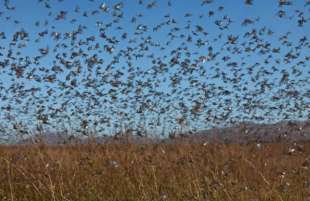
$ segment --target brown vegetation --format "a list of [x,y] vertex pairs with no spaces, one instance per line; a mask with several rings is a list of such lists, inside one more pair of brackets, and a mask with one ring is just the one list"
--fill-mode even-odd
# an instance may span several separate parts
[[238,145],[202,144],[162,144],[137,145],[132,144],[122,145],[118,144],[92,145],[56,146],[33,145],[21,146],[1,146],[0,151],[0,200],[21,201],[88,201],[103,200],[108,201],[151,200],[178,200],[182,201],[189,200],[205,201],[209,200],[220,201],[261,201],[265,200],[294,201],[310,201],[310,143],[280,143]]

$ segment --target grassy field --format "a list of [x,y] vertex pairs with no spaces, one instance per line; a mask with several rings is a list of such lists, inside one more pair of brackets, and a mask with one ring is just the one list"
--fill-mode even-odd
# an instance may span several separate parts
[[33,145],[23,146],[0,146],[0,200],[19,201],[137,201],[171,201],[265,201],[270,200],[289,201],[310,201],[310,143],[297,144],[271,144],[227,145],[203,144],[171,144],[135,145],[131,144],[123,145],[94,145],[56,146]]

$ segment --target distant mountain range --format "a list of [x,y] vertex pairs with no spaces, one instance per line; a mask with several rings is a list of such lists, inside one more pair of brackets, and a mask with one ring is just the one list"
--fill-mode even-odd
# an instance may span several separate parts
[[164,142],[169,144],[174,143],[242,143],[240,144],[256,142],[264,143],[269,142],[285,142],[310,141],[310,121],[298,122],[289,121],[273,124],[269,124],[241,123],[238,125],[232,127],[222,128],[215,128],[190,134],[186,133],[178,134],[168,137],[170,138],[158,139],[127,134],[112,136],[99,136],[91,138],[84,138],[62,134],[48,133],[50,134],[39,135],[33,136],[18,142],[18,144],[28,144],[41,142],[47,144],[55,145],[60,144],[70,144],[94,142],[102,144],[107,143],[135,143],[140,144]]
[[198,143],[202,142],[219,143],[234,143],[269,142],[280,142],[303,141],[310,141],[310,121],[298,122],[288,121],[274,124],[266,124],[244,123],[231,127],[223,128],[215,128],[205,131],[201,131],[191,135],[185,134],[177,135],[172,139],[167,139],[168,142],[187,142]]

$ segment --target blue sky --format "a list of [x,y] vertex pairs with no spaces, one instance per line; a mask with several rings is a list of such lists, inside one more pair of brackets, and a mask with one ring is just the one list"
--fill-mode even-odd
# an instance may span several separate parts
[[[152,42],[160,45],[160,47],[145,45],[150,48],[145,51],[143,57],[131,60],[133,68],[136,73],[135,80],[145,81],[149,80],[156,90],[166,95],[160,97],[150,96],[150,100],[160,108],[171,107],[167,112],[159,117],[157,113],[146,111],[144,115],[148,117],[146,121],[151,122],[159,118],[162,123],[159,127],[160,131],[166,122],[170,131],[181,127],[175,123],[175,117],[186,116],[177,106],[181,99],[189,107],[193,106],[194,102],[202,99],[198,96],[203,92],[190,83],[190,79],[196,79],[199,86],[206,85],[220,86],[231,91],[233,96],[224,97],[220,95],[210,98],[205,104],[200,116],[188,121],[187,128],[204,129],[213,126],[225,126],[230,122],[225,120],[218,122],[215,117],[222,114],[222,110],[232,107],[229,120],[252,120],[254,113],[248,113],[240,107],[236,95],[243,96],[241,92],[233,88],[230,82],[224,83],[222,78],[213,78],[217,71],[232,79],[240,76],[239,86],[247,86],[249,95],[255,91],[258,83],[264,79],[270,83],[278,83],[282,76],[281,70],[291,72],[293,65],[303,73],[300,77],[289,76],[292,80],[296,81],[309,78],[309,71],[305,66],[309,66],[309,61],[305,61],[304,66],[298,65],[309,53],[309,45],[298,50],[294,49],[302,37],[310,35],[309,22],[305,22],[302,27],[297,25],[300,18],[296,10],[303,12],[303,17],[309,21],[309,7],[304,0],[293,1],[291,6],[278,7],[278,1],[262,0],[254,0],[252,5],[246,5],[243,0],[215,0],[210,4],[200,5],[204,1],[192,0],[171,0],[172,6],[168,6],[168,0],[157,0],[154,8],[146,9],[147,5],[155,1],[143,0],[144,4],[140,5],[135,0],[124,0],[121,10],[115,13],[123,13],[123,17],[117,22],[113,21],[113,7],[121,1],[84,0],[80,1],[72,0],[54,0],[38,2],[37,0],[11,0],[8,4],[16,7],[13,11],[5,9],[4,4],[0,4],[0,26],[7,38],[0,40],[1,52],[0,61],[4,61],[10,48],[15,55],[20,50],[19,58],[34,57],[40,55],[39,48],[49,48],[49,52],[37,65],[33,63],[25,69],[25,73],[39,68],[51,70],[52,66],[60,63],[56,58],[58,53],[65,53],[69,54],[80,49],[91,56],[95,55],[103,60],[103,64],[96,65],[97,70],[87,70],[84,58],[77,58],[81,63],[82,73],[76,76],[78,84],[74,89],[66,90],[53,83],[35,81],[10,75],[9,68],[0,69],[0,77],[6,89],[2,90],[0,94],[6,94],[9,98],[1,101],[1,105],[13,105],[13,114],[18,114],[14,121],[21,122],[35,122],[37,112],[42,105],[46,114],[50,115],[48,107],[56,108],[66,101],[70,103],[62,115],[69,116],[68,121],[62,121],[66,126],[71,123],[78,125],[85,118],[92,122],[105,116],[110,117],[117,127],[136,127],[141,124],[142,116],[136,114],[139,103],[132,101],[134,94],[132,90],[128,96],[123,94],[118,95],[119,99],[114,102],[102,103],[105,97],[98,97],[100,104],[94,103],[90,96],[100,91],[104,94],[114,87],[100,83],[96,89],[85,88],[82,81],[87,77],[96,81],[102,80],[103,73],[110,81],[117,72],[122,72],[121,81],[127,82],[130,75],[127,57],[121,56],[118,63],[112,65],[111,70],[108,66],[115,56],[128,47],[138,47],[145,42],[145,38],[150,37]],[[182,71],[180,65],[169,67],[167,72],[152,76],[153,68],[152,60],[149,56],[153,56],[167,64],[174,55],[169,53],[179,47],[188,49],[180,52],[180,60],[188,59],[193,60],[208,56],[210,49],[218,54],[215,60],[199,64],[201,69],[206,71],[205,75],[199,75],[199,70],[194,70],[193,74],[179,75]],[[244,42],[250,46],[251,40],[242,36],[254,29],[260,34],[261,44],[270,43],[271,48],[281,48],[280,54],[273,54],[273,59],[257,51],[237,53],[227,52],[227,47],[238,47]],[[98,42],[99,48],[87,50],[87,46],[75,46],[70,39],[62,39],[55,41],[50,35],[54,32],[58,32],[63,35],[78,29],[79,25],[87,27],[78,37],[77,41],[96,36],[95,40],[89,42],[89,46],[94,47]],[[8,87],[14,83],[19,83],[29,89],[33,87],[43,88],[36,95],[35,100],[30,100],[31,96],[27,93],[16,105],[15,92]],[[281,102],[292,101],[294,110],[295,99],[283,99],[275,103],[269,100],[282,86],[276,84],[273,88],[255,97],[269,107],[273,105],[279,106]],[[29,33],[29,40],[24,48],[19,49],[9,44],[15,32],[23,29]],[[109,37],[119,41],[111,54],[104,51],[104,45],[111,45],[99,36],[100,26],[104,26],[110,23],[112,25],[103,32]],[[282,113],[285,109],[275,110],[268,113],[258,108],[254,109],[256,115],[265,117],[264,121],[278,121],[283,119]],[[260,77],[255,81],[251,81],[252,76],[247,73],[247,67],[254,65],[254,74],[263,69],[269,69],[273,66],[279,70],[271,75]],[[177,75],[182,79],[178,89],[179,93],[172,93],[172,87],[168,84],[171,75]],[[291,51],[300,53],[299,58],[287,64],[283,60],[283,56]],[[218,20],[232,20],[227,29],[220,30],[214,23]],[[289,113],[290,118],[305,119],[308,109],[302,111]],[[303,93],[309,90],[308,85],[304,82],[300,84],[291,84],[293,88]],[[221,59],[225,56],[230,56],[230,61],[238,63],[238,67],[232,69]],[[284,35],[289,32],[288,41],[292,43],[292,49],[282,43],[278,39]],[[238,37],[236,45],[225,44],[229,35]],[[71,71],[67,69],[62,73],[57,73],[57,80],[64,80]],[[132,115],[131,120],[125,120],[117,114],[121,111]],[[170,23],[165,25],[158,31],[152,31],[155,26],[170,19]],[[89,97],[83,98],[74,98],[75,91],[80,93],[87,92]],[[142,28],[148,27],[142,35],[133,35],[138,27]],[[64,20],[55,20],[61,11],[68,12]],[[175,37],[169,44],[169,31],[176,28]],[[256,22],[247,26],[240,25],[246,18]],[[102,12],[99,8],[104,2],[109,8],[109,12]],[[287,15],[282,18],[276,17],[279,10],[285,11]],[[53,52],[57,43],[67,44],[67,48],[61,47]],[[53,89],[55,96],[46,98],[48,89]],[[36,41],[39,32],[49,32],[45,36]],[[199,39],[205,42],[200,48],[194,45]],[[197,26],[202,27],[207,34],[197,33]],[[103,131],[111,133],[115,132],[119,128],[110,128]],[[51,72],[39,72],[38,76],[46,77]],[[131,105],[130,109],[122,109],[124,102]],[[8,113],[1,111],[0,115],[4,120]],[[51,9],[44,8],[44,2],[49,2]],[[188,35],[192,36],[193,42],[186,41]],[[142,95],[150,93],[147,89],[143,89]],[[128,34],[127,39],[121,39],[124,33]],[[26,106],[30,111],[21,114]],[[258,65],[254,63],[262,63],[267,59],[268,63]],[[136,23],[131,22],[133,17],[137,18]],[[134,39],[137,43],[129,43],[130,39]],[[210,11],[214,12],[214,16],[208,16]],[[212,121],[206,120],[208,116],[212,116]],[[216,70],[217,62],[222,67]],[[80,12],[74,12],[78,5]],[[267,34],[268,30],[273,31],[272,35]],[[122,88],[115,88],[117,94]],[[308,99],[304,98],[302,102],[307,103]],[[60,95],[70,90],[67,95]],[[93,104],[93,108],[85,107]],[[190,29],[184,28],[190,24]],[[81,107],[81,112],[75,109]],[[100,12],[91,14],[95,10]],[[184,17],[189,13],[191,17]],[[144,17],[137,17],[140,13]],[[72,81],[72,77],[65,82]],[[15,24],[14,19],[20,22]],[[88,17],[82,15],[86,12]],[[47,26],[43,24],[48,20]],[[188,58],[186,52],[191,54]],[[69,23],[74,18],[75,22]],[[10,61],[11,66],[15,61]],[[121,124],[126,121],[126,126]],[[275,63],[278,58],[280,62]]]

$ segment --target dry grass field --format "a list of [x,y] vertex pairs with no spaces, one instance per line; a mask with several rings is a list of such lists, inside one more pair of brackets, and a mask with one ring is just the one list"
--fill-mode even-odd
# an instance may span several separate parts
[[178,201],[271,201],[275,200],[284,201],[310,201],[310,143],[296,144],[272,143],[268,144],[231,145],[201,144],[159,144],[137,145],[132,144],[122,145],[113,144],[107,145],[97,145],[51,146],[39,145],[15,146],[1,146],[0,151],[0,201],[19,201],[115,201],[162,201],[167,200]]

